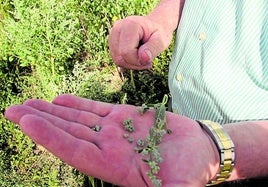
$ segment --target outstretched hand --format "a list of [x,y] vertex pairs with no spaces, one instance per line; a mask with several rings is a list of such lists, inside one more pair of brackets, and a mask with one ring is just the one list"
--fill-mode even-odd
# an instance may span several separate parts
[[[137,112],[137,107],[129,105],[116,105],[89,100],[70,95],[62,95],[55,98],[53,102],[49,103],[41,100],[28,100],[24,104],[12,106],[8,108],[5,114],[6,118],[18,124],[24,132],[38,144],[40,144],[62,160],[86,174],[120,186],[134,187],[149,186],[153,186],[147,175],[148,169],[147,164],[142,159],[142,155],[134,151],[136,146],[135,141],[146,138],[150,129],[154,122],[154,110],[150,110],[143,114]],[[195,121],[169,112],[167,112],[167,124],[172,133],[165,135],[159,145],[159,149],[163,160],[160,165],[160,170],[157,176],[162,180],[162,185],[166,187],[177,186],[181,186],[185,187],[190,186],[200,187],[205,185],[215,174],[218,168],[218,153],[210,138],[206,135]],[[134,140],[132,143],[124,137],[125,131],[122,124],[125,119],[132,119],[135,130],[131,135]],[[93,128],[98,126],[98,130]]]

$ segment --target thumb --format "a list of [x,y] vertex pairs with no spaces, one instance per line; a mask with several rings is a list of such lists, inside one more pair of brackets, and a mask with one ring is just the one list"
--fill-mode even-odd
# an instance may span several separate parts
[[146,42],[140,46],[138,50],[138,54],[139,60],[142,65],[149,65],[153,60],[155,58],[168,47],[170,43],[169,40],[161,40],[161,37],[156,36],[152,35],[147,42]]
[[150,49],[146,47],[140,47],[138,51],[138,55],[140,64],[143,65],[147,65],[151,64],[153,60],[157,55],[153,55]]

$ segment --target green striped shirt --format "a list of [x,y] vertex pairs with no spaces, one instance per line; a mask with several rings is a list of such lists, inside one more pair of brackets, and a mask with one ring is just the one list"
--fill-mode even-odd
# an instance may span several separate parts
[[176,37],[176,43],[172,60],[170,64],[169,79],[169,85],[172,97],[172,106],[174,112],[187,116],[193,119],[206,119],[216,121],[222,124],[239,121],[268,119],[268,0],[196,0],[186,0]]

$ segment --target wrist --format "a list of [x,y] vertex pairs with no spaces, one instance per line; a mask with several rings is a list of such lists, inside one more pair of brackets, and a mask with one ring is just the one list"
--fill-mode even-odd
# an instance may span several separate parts
[[165,27],[168,33],[173,33],[177,27],[179,23],[180,18],[184,4],[184,0],[162,0],[158,5],[152,12],[147,15],[147,17],[162,26]]
[[209,150],[213,150],[209,153],[211,153],[211,162],[209,166],[210,166],[208,172],[209,174],[206,179],[206,183],[207,183],[213,179],[216,175],[218,173],[220,166],[219,168],[220,164],[220,157],[217,147],[214,142],[210,135],[203,129],[202,130],[204,134],[207,138],[210,144],[211,149]]
[[224,130],[220,124],[207,120],[203,120],[201,121],[197,121],[200,125],[203,130],[205,131],[212,141],[213,141],[214,145],[213,149],[215,154],[215,146],[217,149],[218,155],[219,165],[218,170],[216,174],[210,181],[207,185],[208,186],[215,185],[223,182],[227,180],[230,176],[234,166],[234,161],[235,157],[234,150],[234,145],[230,137]]
[[259,120],[257,121],[246,121],[230,124],[225,124],[224,128],[230,135],[236,146],[235,152],[236,154],[236,158],[235,167],[232,174],[228,180],[241,180],[251,178],[268,177],[268,151],[263,151],[268,149],[268,143],[264,143],[268,141],[268,120]]
[[164,13],[163,15],[161,14],[152,13],[145,16],[145,17],[153,23],[155,24],[155,28],[157,28],[159,30],[163,30],[166,35],[173,35],[173,34],[176,29],[178,24],[177,25],[175,21],[169,20],[168,21],[164,18],[166,18],[166,16]]

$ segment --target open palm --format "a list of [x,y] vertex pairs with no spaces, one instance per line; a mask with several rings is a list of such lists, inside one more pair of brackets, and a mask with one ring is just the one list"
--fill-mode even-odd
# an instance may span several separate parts
[[[143,156],[135,152],[136,140],[145,139],[154,122],[154,111],[152,110],[142,114],[137,111],[137,107],[129,105],[116,105],[94,101],[70,95],[62,95],[55,98],[53,102],[49,103],[41,100],[28,100],[24,104],[12,106],[6,110],[6,118],[14,122],[19,124],[22,130],[37,143],[43,146],[59,158],[86,174],[115,184],[121,186],[134,187],[153,186],[147,175],[149,169],[146,163],[142,160]],[[162,179],[163,186],[204,186],[209,179],[216,173],[217,167],[217,155],[211,141],[195,121],[169,112],[167,112],[167,121],[168,127],[173,132],[170,134],[166,134],[159,145],[159,149],[163,160],[160,165],[160,171],[158,174],[158,178]],[[126,131],[123,127],[123,122],[127,119],[132,119],[135,129],[133,133],[128,133],[134,141],[128,141],[124,135]]]

